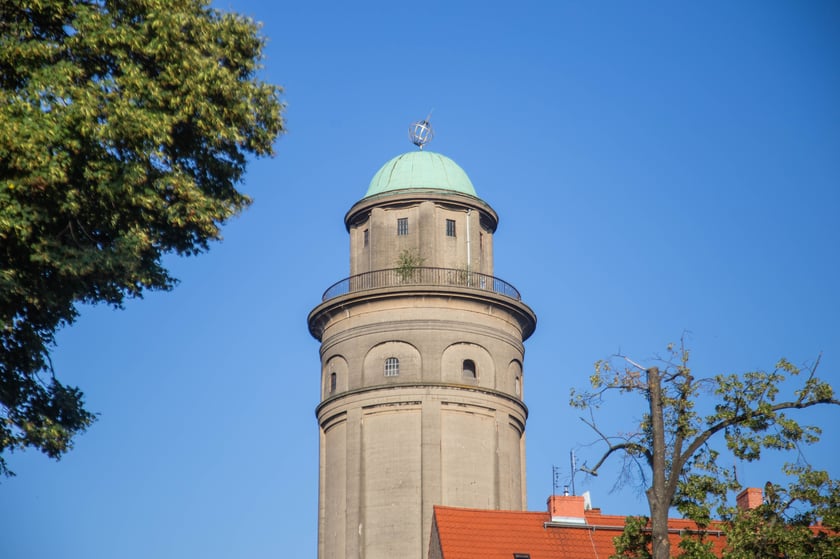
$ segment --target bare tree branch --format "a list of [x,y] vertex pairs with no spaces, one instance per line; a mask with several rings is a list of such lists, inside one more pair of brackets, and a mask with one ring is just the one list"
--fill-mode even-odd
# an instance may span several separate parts
[[611,454],[620,451],[630,451],[638,454],[642,454],[650,465],[652,458],[650,451],[644,446],[638,443],[632,441],[628,441],[618,444],[612,444],[611,439],[598,429],[594,422],[591,422],[581,417],[580,419],[597,433],[602,440],[608,445],[608,449],[601,457],[593,468],[588,468],[583,465],[580,469],[584,472],[594,476],[598,475],[598,470]]

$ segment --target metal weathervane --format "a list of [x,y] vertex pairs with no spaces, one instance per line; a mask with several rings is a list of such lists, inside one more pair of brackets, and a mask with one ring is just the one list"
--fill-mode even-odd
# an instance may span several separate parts
[[409,126],[409,137],[412,142],[422,150],[424,146],[432,140],[434,136],[434,132],[430,122],[431,114],[431,110],[429,114],[424,120],[415,122]]

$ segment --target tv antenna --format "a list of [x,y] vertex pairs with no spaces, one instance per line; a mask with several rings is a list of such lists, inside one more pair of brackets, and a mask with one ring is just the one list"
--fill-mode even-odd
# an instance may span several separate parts
[[[559,467],[552,465],[552,495],[558,495],[558,489],[560,485],[561,481],[560,477],[561,475],[561,471]],[[564,486],[567,490],[568,486]]]
[[[576,495],[575,482],[575,476],[577,469],[576,458],[574,450],[570,450],[570,468],[571,474],[568,484],[562,484],[564,496]],[[553,465],[552,470],[553,477],[552,484],[552,494],[557,495],[562,482],[561,477],[561,468]]]

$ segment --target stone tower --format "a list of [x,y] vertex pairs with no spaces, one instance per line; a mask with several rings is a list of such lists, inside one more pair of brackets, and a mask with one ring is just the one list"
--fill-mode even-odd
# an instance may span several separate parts
[[524,342],[535,329],[536,317],[513,286],[493,276],[493,236],[499,219],[495,211],[479,197],[466,173],[448,157],[419,149],[391,159],[375,174],[365,196],[350,208],[344,219],[350,238],[350,276],[330,287],[308,318],[310,333],[321,342],[321,401],[316,410],[320,431],[319,529],[318,552],[319,559],[426,559],[434,504],[491,509],[524,510],[526,504],[524,430],[528,411],[522,399]]

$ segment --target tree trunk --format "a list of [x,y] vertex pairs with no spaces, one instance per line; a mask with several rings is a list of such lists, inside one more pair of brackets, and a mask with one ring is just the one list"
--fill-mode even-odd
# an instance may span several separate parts
[[652,559],[670,559],[670,542],[668,538],[668,515],[671,499],[666,493],[667,489],[666,476],[666,453],[665,432],[660,372],[656,366],[646,370],[649,395],[650,413],[653,445],[652,454],[652,462],[653,482],[651,487],[646,491],[651,513]]

